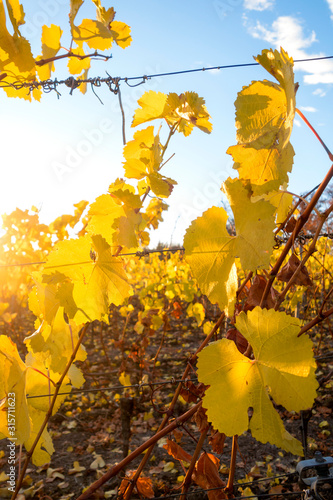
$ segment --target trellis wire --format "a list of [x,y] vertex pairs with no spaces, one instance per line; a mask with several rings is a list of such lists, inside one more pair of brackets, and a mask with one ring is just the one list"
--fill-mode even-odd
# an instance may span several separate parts
[[[170,380],[157,382],[151,382],[129,385],[125,385],[127,386],[122,385],[107,387],[102,387],[94,389],[77,390],[66,392],[58,393],[58,395],[71,395],[84,393],[104,391],[108,391],[123,390],[127,389],[134,388],[139,390],[147,386],[149,387],[154,385],[161,386],[171,384],[186,383],[190,381],[195,382],[198,380],[196,379],[177,379],[171,378]],[[49,397],[54,395],[52,394],[41,394],[43,395],[25,396],[30,399],[44,397]]]
[[[232,497],[232,500],[238,500],[259,498],[265,498],[285,496],[302,496],[303,492],[299,491],[297,492],[289,492],[271,493],[256,494],[245,496]],[[186,492],[186,496],[193,495],[200,493],[222,490],[226,487],[224,486],[222,487],[218,487],[206,489],[198,489],[190,492]],[[152,500],[164,500],[179,497],[183,495],[183,493],[176,493],[165,496],[153,497],[152,496]],[[235,486],[241,487],[241,484],[236,484]],[[268,480],[272,478],[267,478]]]
[[[153,78],[195,73],[196,72],[203,72],[217,70],[222,70],[231,69],[254,66],[258,66],[260,63],[255,62],[251,63],[247,63],[224,65],[213,66],[205,68],[198,68],[146,75],[127,77],[113,77],[109,75],[106,77],[97,77],[82,79],[77,79],[72,76],[66,79],[60,80],[55,79],[53,80],[50,79],[42,81],[18,81],[11,83],[6,82],[4,77],[0,82],[0,87],[11,87],[17,90],[21,90],[23,88],[27,88],[32,91],[41,87],[43,88],[43,92],[48,93],[54,90],[57,94],[58,98],[61,95],[57,89],[58,85],[65,85],[71,89],[69,94],[72,94],[74,89],[85,83],[90,83],[93,91],[98,98],[93,87],[100,87],[102,83],[107,85],[112,92],[116,94],[119,92],[119,82],[123,81],[131,87],[143,84],[148,80]],[[295,60],[294,63],[300,63],[318,61],[332,59],[333,56],[322,56],[324,57],[319,57],[300,59]],[[140,82],[134,85],[130,85],[128,82],[133,80],[141,80]]]
[[[157,253],[163,254],[168,252],[173,253],[186,251],[184,247],[171,247],[166,249],[145,249],[141,251],[126,253],[121,253],[113,257],[118,257],[135,256],[141,258],[150,254]],[[42,265],[47,263],[47,261],[38,261],[34,262],[24,263],[4,264],[0,264],[0,268],[20,267],[36,265]],[[297,240],[301,243],[305,240],[310,240],[315,236],[312,234],[301,235],[296,236],[295,240]],[[63,263],[62,267],[88,264],[94,262],[90,259],[89,261],[75,262],[64,264]],[[317,237],[326,237],[333,240],[333,233],[322,233]],[[284,238],[276,237],[275,241],[277,244],[281,244],[285,242],[288,238]],[[200,251],[192,253],[198,254],[218,253],[218,251]],[[47,269],[51,269],[59,266],[48,266]],[[112,260],[104,263],[112,264]]]

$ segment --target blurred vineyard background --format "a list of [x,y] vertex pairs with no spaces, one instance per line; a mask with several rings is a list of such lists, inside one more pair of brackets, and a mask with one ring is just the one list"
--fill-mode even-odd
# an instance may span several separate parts
[[[49,466],[28,468],[24,490],[38,497],[47,483],[47,493],[53,498],[69,499],[72,491],[80,492],[83,486],[100,477],[101,473],[132,451],[157,430],[163,411],[174,395],[175,387],[195,350],[221,316],[221,311],[201,293],[186,262],[181,245],[168,249],[162,243],[155,249],[143,249],[138,254],[124,256],[126,272],[132,287],[132,294],[122,305],[109,309],[109,325],[95,321],[89,327],[84,344],[88,358],[77,362],[86,380],[82,389],[72,391],[51,420],[50,431],[56,451]],[[76,204],[71,215],[63,215],[49,225],[40,224],[37,209],[15,211],[3,217],[4,234],[0,240],[0,334],[6,334],[17,344],[22,358],[26,353],[25,339],[31,336],[39,325],[30,309],[34,310],[34,278],[56,242],[85,232],[85,201]],[[332,395],[333,347],[332,324],[328,319],[309,332],[315,347],[320,387],[314,409],[309,413],[298,414],[280,409],[287,428],[302,440],[301,426],[307,424],[307,449],[311,456],[316,449],[327,455],[332,448]],[[299,491],[290,477],[298,459],[270,445],[258,443],[247,433],[239,439],[240,456],[237,469],[240,495],[274,492]],[[285,311],[308,322],[323,309],[328,310],[333,306],[332,243],[332,226],[330,220],[324,229],[325,235],[318,240],[317,246],[298,282],[289,292],[283,304]],[[172,494],[184,478],[185,469],[165,437],[151,458],[146,472],[156,493]],[[253,309],[260,301],[266,281],[265,273],[253,276],[237,298],[245,311]],[[192,368],[171,416],[175,418],[202,394],[202,384],[197,383],[195,366]],[[174,440],[189,453],[193,452],[204,421],[204,415],[198,414],[196,420],[174,432]],[[207,440],[221,458],[218,465],[220,474],[227,476],[231,437],[217,444],[213,429]],[[234,327],[232,318],[223,321],[214,338],[227,337],[233,339],[242,353],[246,348],[246,341]],[[317,223],[315,214],[294,245],[294,253],[300,257],[309,246]],[[289,279],[295,265],[291,259],[281,270],[276,287]],[[110,484],[105,498],[113,498],[122,479],[115,478]],[[255,481],[272,476],[272,480],[262,484]],[[5,496],[7,490],[0,484],[0,493]],[[276,253],[282,241],[276,238]],[[4,451],[0,451],[0,465],[4,459]],[[275,474],[282,474],[281,478],[275,480]],[[4,450],[5,444],[2,440],[0,450]],[[271,297],[274,302],[274,288]]]

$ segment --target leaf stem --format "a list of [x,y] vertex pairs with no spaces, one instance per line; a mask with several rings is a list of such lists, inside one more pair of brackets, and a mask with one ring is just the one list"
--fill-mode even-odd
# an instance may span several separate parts
[[333,160],[333,156],[332,154],[324,142],[314,128],[306,118],[301,111],[297,108],[296,107],[295,111],[303,120],[308,126],[317,138],[324,148],[329,157],[332,162]]

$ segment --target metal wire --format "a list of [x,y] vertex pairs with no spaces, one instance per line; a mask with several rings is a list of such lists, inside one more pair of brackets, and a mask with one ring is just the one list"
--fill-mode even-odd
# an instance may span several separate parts
[[[141,258],[150,254],[157,253],[165,253],[169,252],[173,253],[178,252],[184,252],[186,248],[182,247],[172,247],[165,249],[152,249],[154,250],[145,249],[141,251],[126,253],[120,253],[114,257],[118,257],[135,256]],[[3,264],[0,265],[0,268],[22,267],[27,266],[47,264],[47,261],[36,261],[38,262],[25,263]],[[311,240],[314,236],[313,234],[300,234],[295,239],[302,243],[306,240]],[[75,262],[63,264],[61,267],[90,264],[94,261],[90,260],[89,261]],[[287,241],[289,238],[276,237],[275,239],[276,243],[281,244]],[[326,237],[333,240],[333,233],[322,233],[317,237]],[[192,252],[196,254],[219,253],[217,249],[216,251],[208,251]],[[59,267],[61,266],[47,266],[46,269],[50,269]],[[111,264],[113,261],[105,262],[106,263]]]
[[[119,82],[123,81],[128,85],[132,87],[146,83],[146,81],[153,78],[195,73],[196,72],[203,72],[215,70],[222,70],[231,69],[254,66],[258,66],[260,63],[255,62],[251,63],[246,63],[214,66],[201,68],[190,69],[145,75],[126,77],[113,77],[109,75],[106,77],[97,77],[82,79],[78,79],[71,77],[62,80],[52,79],[41,81],[18,81],[10,83],[3,78],[0,82],[0,87],[11,87],[17,90],[21,90],[23,88],[28,88],[30,92],[41,87],[45,93],[50,93],[51,91],[55,91],[59,97],[61,95],[57,89],[57,86],[64,85],[70,88],[70,94],[82,84],[90,83],[92,88],[94,86],[99,87],[103,84],[106,84],[113,93],[117,95],[119,88]],[[300,63],[332,59],[333,56],[322,56],[324,57],[319,57],[300,59],[295,60],[294,63]],[[130,85],[128,82],[133,80],[141,80],[140,82],[134,85]]]
[[[172,378],[172,379],[162,382],[153,382],[137,384],[129,385],[125,385],[127,386],[122,385],[107,387],[102,387],[94,389],[77,390],[73,391],[58,393],[58,395],[69,395],[85,393],[94,392],[104,391],[108,391],[123,390],[131,388],[140,389],[147,386],[149,387],[155,385],[159,385],[163,386],[164,385],[171,384],[186,383],[190,381],[195,382],[198,380],[196,379],[176,379]],[[26,396],[27,399],[31,399],[43,397],[49,397],[54,395],[52,394],[41,394],[43,395]]]

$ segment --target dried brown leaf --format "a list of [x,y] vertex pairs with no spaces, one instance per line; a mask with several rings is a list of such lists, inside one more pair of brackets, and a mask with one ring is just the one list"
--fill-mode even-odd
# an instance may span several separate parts
[[[293,275],[300,264],[300,261],[296,255],[292,254],[287,263],[280,271],[277,275],[277,279],[281,281],[288,282]],[[313,283],[305,266],[304,265],[295,280],[295,285],[308,286],[312,286]]]
[[167,438],[167,442],[163,447],[168,453],[170,455],[174,458],[178,460],[187,462],[191,462],[193,456],[188,453],[180,446],[176,443],[168,439]]

